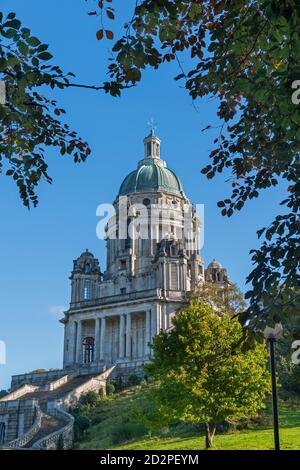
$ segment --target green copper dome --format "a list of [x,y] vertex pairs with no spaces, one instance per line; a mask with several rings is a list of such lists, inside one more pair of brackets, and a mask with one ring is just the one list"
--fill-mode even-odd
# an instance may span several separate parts
[[180,196],[184,196],[183,188],[179,179],[173,171],[167,168],[165,162],[159,158],[154,158],[150,157],[142,160],[139,164],[138,168],[126,177],[121,185],[118,196],[123,196],[135,192],[156,192],[160,191],[167,192]]

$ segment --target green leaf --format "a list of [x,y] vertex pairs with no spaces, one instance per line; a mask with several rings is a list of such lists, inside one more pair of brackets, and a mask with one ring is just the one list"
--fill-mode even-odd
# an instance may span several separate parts
[[2,36],[10,39],[17,35],[17,31],[16,30],[11,28],[12,29],[2,30],[1,32]]
[[41,43],[41,42],[38,38],[34,37],[31,37],[27,39],[27,42],[30,46],[35,47],[39,46]]
[[48,52],[43,52],[39,54],[38,53],[38,58],[42,60],[47,61],[53,58],[53,56]]
[[13,20],[5,22],[3,25],[3,27],[11,28],[15,29],[19,29],[21,25],[21,22],[19,20],[15,19],[13,19]]

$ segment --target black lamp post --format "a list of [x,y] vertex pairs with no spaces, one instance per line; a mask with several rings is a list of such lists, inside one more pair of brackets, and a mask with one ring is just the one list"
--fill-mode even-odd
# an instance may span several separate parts
[[282,337],[283,329],[281,324],[276,324],[274,329],[266,327],[264,331],[264,335],[267,341],[268,346],[270,354],[270,368],[272,388],[272,402],[273,416],[274,438],[274,444],[275,450],[280,450],[279,428],[278,413],[277,391],[276,376],[275,351],[275,345],[276,341]]

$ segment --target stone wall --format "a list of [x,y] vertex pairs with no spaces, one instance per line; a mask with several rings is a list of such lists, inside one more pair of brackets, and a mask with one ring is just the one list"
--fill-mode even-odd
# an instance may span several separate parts
[[16,439],[27,432],[30,429],[34,422],[36,417],[37,401],[32,399],[26,400],[19,400],[4,402],[0,403],[0,423],[5,423],[5,438],[4,443],[7,443]]
[[49,371],[38,373],[29,373],[18,375],[12,376],[11,389],[13,391],[25,384],[29,384],[34,385],[41,387],[45,386],[49,382],[56,380],[62,377],[69,372],[63,369],[58,370]]
[[108,381],[112,381],[120,382],[121,386],[129,385],[131,376],[136,376],[139,380],[143,380],[145,378],[145,374],[143,370],[143,364],[145,364],[145,361],[131,361],[128,363],[121,363],[117,364],[113,371],[109,376]]

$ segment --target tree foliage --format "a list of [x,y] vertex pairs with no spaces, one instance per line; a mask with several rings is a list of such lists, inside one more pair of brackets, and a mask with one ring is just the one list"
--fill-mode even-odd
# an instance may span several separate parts
[[57,88],[62,89],[70,84],[70,78],[73,74],[64,74],[60,67],[51,64],[52,55],[48,52],[48,46],[32,35],[29,29],[22,26],[14,13],[10,13],[5,17],[0,12],[0,78],[5,85],[6,100],[4,105],[0,105],[0,173],[4,173],[13,179],[18,187],[21,198],[25,206],[36,205],[38,201],[35,189],[39,182],[43,179],[50,184],[52,180],[48,173],[48,166],[45,159],[45,147],[56,147],[62,155],[68,154],[73,156],[75,162],[84,161],[91,152],[88,144],[79,137],[62,119],[65,112],[56,101],[45,95],[47,88],[50,97],[53,89]]
[[8,391],[3,389],[4,390],[0,390],[0,399],[6,396],[9,392]]
[[[214,96],[218,101],[218,117],[221,121],[210,157],[210,161],[201,171],[209,179],[214,178],[216,174],[226,172],[232,188],[231,195],[218,203],[223,216],[231,217],[235,211],[240,211],[248,200],[258,197],[262,190],[276,186],[283,178],[287,183],[287,197],[282,203],[285,208],[283,214],[279,214],[270,226],[259,231],[259,236],[265,237],[260,248],[251,252],[255,268],[247,278],[253,287],[247,294],[251,304],[248,312],[253,316],[281,314],[283,310],[291,312],[295,305],[300,306],[299,296],[294,289],[300,282],[299,264],[300,254],[299,242],[300,162],[299,156],[300,136],[300,108],[292,100],[294,81],[300,78],[300,6],[298,0],[231,0],[142,0],[136,2],[132,18],[124,27],[124,34],[113,45],[114,58],[108,69],[114,89],[138,83],[146,67],[159,68],[163,63],[175,61],[178,65],[180,72],[174,79],[180,80],[193,100],[207,95]],[[108,3],[99,1],[99,10],[103,20]],[[265,304],[263,296],[264,292],[272,301]],[[216,128],[209,123],[205,129]]]
[[212,282],[206,282],[196,290],[190,294],[191,299],[201,300],[205,304],[211,306],[215,312],[221,315],[226,315],[232,318],[233,317],[244,313],[246,307],[246,303],[243,295],[237,287],[237,286],[229,282],[221,287]]
[[[115,96],[140,82],[147,66],[157,69],[164,63],[176,62],[180,73],[174,78],[182,83],[193,100],[206,96],[213,96],[218,103],[218,126],[207,123],[206,131],[219,127],[208,162],[201,171],[210,180],[218,173],[225,172],[231,187],[231,195],[217,203],[223,216],[231,217],[235,211],[240,211],[247,201],[258,197],[261,191],[275,186],[283,179],[287,184],[287,196],[282,202],[283,210],[269,226],[259,230],[258,235],[264,238],[259,249],[251,250],[254,267],[247,280],[253,286],[246,295],[250,300],[249,314],[253,317],[281,315],[300,308],[299,192],[300,99],[292,100],[295,89],[295,81],[299,80],[300,36],[300,6],[297,0],[195,0],[137,0],[129,20],[124,26],[124,35],[116,40],[112,47],[113,57],[108,67],[109,80],[100,85],[83,85],[70,83],[71,74],[64,74],[59,67],[50,65],[51,55],[48,51],[48,46],[43,44],[11,13],[6,17],[0,14],[0,77],[7,87],[7,101],[5,106],[0,105],[0,169],[17,183],[24,205],[37,204],[36,187],[42,178],[51,183],[45,156],[45,147],[57,147],[61,154],[71,154],[76,162],[84,161],[90,152],[88,145],[62,121],[63,109],[53,100],[41,92],[47,89],[74,86],[102,90]],[[106,39],[113,41],[115,37],[111,23],[115,16],[112,0],[100,0],[89,14],[96,17],[99,24],[96,35],[98,40]]]
[[227,315],[219,315],[213,312],[212,308],[201,301],[194,299],[187,308],[173,319],[174,328],[168,332],[161,332],[153,341],[153,355],[150,364],[145,366],[146,373],[158,382],[158,388],[153,390],[153,398],[156,402],[162,417],[166,417],[170,422],[178,420],[186,421],[195,424],[205,424],[206,430],[206,447],[211,447],[216,426],[226,420],[233,420],[255,416],[264,405],[265,396],[270,390],[269,374],[266,367],[268,353],[264,343],[255,342],[248,346],[245,341],[242,327],[237,318],[231,318]]

